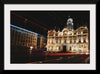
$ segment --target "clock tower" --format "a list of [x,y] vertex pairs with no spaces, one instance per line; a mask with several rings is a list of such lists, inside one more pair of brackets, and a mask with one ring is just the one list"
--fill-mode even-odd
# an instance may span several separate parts
[[73,29],[73,20],[74,19],[70,18],[67,20],[67,27],[69,31],[72,31]]

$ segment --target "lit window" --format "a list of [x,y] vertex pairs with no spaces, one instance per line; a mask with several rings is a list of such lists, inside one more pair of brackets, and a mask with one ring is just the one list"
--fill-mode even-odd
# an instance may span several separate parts
[[66,43],[66,40],[64,40],[64,43]]
[[86,45],[84,45],[84,48],[86,48]]
[[61,40],[59,40],[59,43],[61,43]]
[[76,40],[74,40],[74,43],[76,43]]
[[58,43],[58,40],[56,40],[56,43]]
[[72,43],[72,40],[70,38],[70,43]]
[[83,47],[83,45],[80,46]]

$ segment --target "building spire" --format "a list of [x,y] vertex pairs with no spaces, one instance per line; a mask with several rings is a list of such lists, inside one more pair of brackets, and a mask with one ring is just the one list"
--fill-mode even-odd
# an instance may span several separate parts
[[72,18],[68,18],[67,23],[67,27],[69,30],[69,31],[73,30],[73,19]]

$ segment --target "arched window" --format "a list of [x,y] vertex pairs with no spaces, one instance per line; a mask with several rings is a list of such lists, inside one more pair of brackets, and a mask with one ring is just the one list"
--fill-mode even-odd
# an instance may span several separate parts
[[71,50],[71,45],[70,47],[70,52]]
[[50,39],[50,43],[52,43],[52,39]]
[[61,39],[60,38],[59,43],[61,43]]
[[56,43],[58,43],[58,40],[56,38]]
[[74,38],[74,43],[76,43],[76,40]]
[[64,43],[66,43],[66,40],[64,40]]
[[86,42],[86,38],[83,38],[83,42]]
[[81,40],[79,37],[79,42],[80,44]]
[[70,39],[70,43],[72,43],[72,39]]

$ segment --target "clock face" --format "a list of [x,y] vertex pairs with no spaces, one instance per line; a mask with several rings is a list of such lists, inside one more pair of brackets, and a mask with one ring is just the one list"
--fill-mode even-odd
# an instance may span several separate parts
[[70,18],[69,17],[68,22],[73,22],[73,20],[74,19]]

